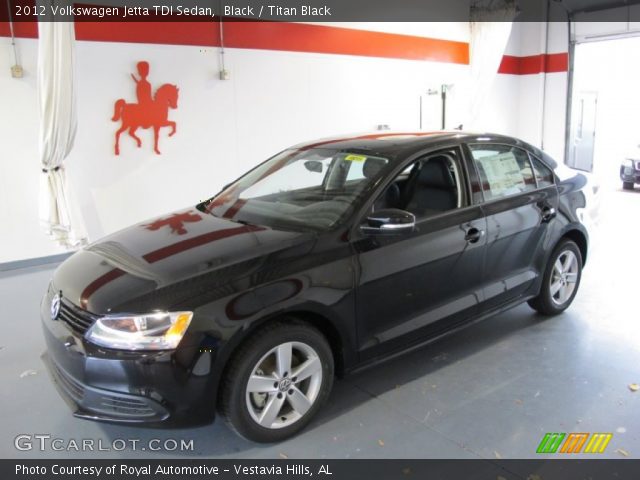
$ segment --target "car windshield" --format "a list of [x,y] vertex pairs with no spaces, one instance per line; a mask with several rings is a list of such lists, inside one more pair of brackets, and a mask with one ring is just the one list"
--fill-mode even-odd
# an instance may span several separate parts
[[246,223],[263,225],[286,230],[326,230],[331,228],[352,211],[362,198],[366,190],[389,163],[389,159],[367,153],[320,148],[312,149],[286,150],[265,162],[228,186],[216,196],[201,204],[199,208],[214,215]]

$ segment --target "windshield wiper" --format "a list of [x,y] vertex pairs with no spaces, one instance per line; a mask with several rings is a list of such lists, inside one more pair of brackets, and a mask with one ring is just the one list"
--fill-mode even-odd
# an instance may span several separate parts
[[248,226],[262,226],[249,222],[245,220],[231,220],[234,222],[242,224]]

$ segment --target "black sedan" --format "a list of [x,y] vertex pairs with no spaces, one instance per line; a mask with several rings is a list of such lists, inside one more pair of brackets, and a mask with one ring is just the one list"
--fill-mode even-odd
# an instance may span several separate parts
[[561,180],[554,171],[556,163],[539,149],[511,137],[440,132],[405,134],[388,133],[331,139],[295,146],[268,159],[207,201],[122,230],[78,251],[58,267],[42,303],[41,314],[48,350],[44,358],[58,388],[77,416],[96,420],[151,425],[199,424],[213,421],[217,409],[240,435],[259,442],[279,441],[292,435],[307,425],[329,396],[335,375],[342,375],[426,343],[469,324],[525,302],[543,315],[559,314],[571,304],[577,292],[588,247],[588,234],[579,220],[579,209],[585,207],[583,175]]

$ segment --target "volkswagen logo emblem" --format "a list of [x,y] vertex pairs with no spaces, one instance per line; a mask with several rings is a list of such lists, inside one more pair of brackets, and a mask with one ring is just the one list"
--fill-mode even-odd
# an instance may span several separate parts
[[57,293],[53,298],[51,302],[50,311],[51,319],[53,320],[57,320],[60,312],[61,301],[61,297],[60,293]]

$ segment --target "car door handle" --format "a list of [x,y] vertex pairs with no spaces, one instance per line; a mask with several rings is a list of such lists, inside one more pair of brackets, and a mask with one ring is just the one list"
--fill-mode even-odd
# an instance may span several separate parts
[[473,227],[469,229],[468,229],[465,234],[465,240],[469,243],[477,243],[484,234],[484,231]]
[[547,222],[554,218],[556,215],[556,209],[550,206],[546,206],[542,208],[541,214],[541,218],[542,222]]

